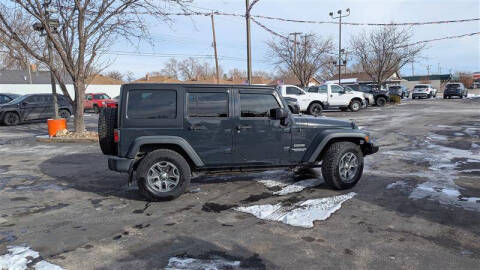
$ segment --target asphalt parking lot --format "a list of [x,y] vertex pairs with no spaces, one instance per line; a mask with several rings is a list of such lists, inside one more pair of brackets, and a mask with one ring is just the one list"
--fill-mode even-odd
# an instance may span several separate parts
[[[437,99],[407,100],[398,106],[370,107],[357,113],[345,112],[328,112],[325,116],[355,120],[360,127],[371,131],[381,148],[378,154],[366,157],[364,176],[354,189],[345,191],[333,191],[320,181],[297,192],[275,193],[293,182],[315,178],[314,174],[297,176],[289,171],[280,170],[261,173],[226,174],[213,176],[198,176],[193,181],[189,192],[170,202],[149,203],[139,196],[135,186],[127,187],[127,175],[110,172],[97,144],[52,144],[36,142],[34,136],[46,133],[46,125],[42,123],[25,124],[14,127],[0,126],[0,264],[10,258],[8,247],[22,247],[38,253],[27,263],[30,268],[41,260],[54,269],[55,265],[67,269],[183,269],[203,269],[209,266],[227,269],[479,269],[480,256],[480,99],[450,100]],[[353,195],[325,220],[315,221],[313,227],[307,228],[259,218],[247,213],[237,211],[238,207],[279,204],[285,208],[302,201],[325,198],[346,194]],[[88,129],[96,129],[96,114],[86,116]]]

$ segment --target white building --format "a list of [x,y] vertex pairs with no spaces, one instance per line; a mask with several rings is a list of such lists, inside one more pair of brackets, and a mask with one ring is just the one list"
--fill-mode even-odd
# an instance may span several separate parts
[[[4,70],[0,72],[0,93],[11,93],[25,95],[23,94],[44,93],[51,93],[50,74],[48,71],[34,71],[30,72],[21,70]],[[112,97],[118,96],[120,93],[120,86],[124,82],[101,75],[96,75],[89,80],[86,93],[105,93]],[[74,100],[74,87],[71,79],[66,76],[65,79],[67,90],[72,98]],[[61,94],[62,92],[60,87],[57,83],[57,93]]]

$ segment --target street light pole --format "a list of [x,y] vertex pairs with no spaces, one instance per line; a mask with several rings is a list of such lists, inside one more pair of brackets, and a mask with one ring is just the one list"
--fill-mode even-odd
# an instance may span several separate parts
[[339,19],[339,40],[338,63],[338,83],[341,84],[341,75],[342,57],[341,38],[341,32],[342,18],[347,17],[350,15],[350,10],[348,7],[346,10],[346,15],[342,15],[342,10],[338,10],[337,12],[338,16],[333,16],[333,12],[330,12],[329,14],[332,19]]

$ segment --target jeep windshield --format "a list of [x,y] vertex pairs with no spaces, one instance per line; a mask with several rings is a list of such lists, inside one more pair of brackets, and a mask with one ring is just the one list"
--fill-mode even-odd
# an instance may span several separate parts
[[426,85],[417,85],[413,88],[419,89],[428,88],[428,86]]
[[446,89],[455,89],[460,88],[460,84],[447,84]]

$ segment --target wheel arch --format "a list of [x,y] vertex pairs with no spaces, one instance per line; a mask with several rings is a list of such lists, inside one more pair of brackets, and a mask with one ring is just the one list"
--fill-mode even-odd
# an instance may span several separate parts
[[347,141],[352,142],[356,144],[361,146],[365,141],[365,137],[370,136],[364,132],[352,131],[334,131],[330,130],[325,134],[319,134],[312,142],[315,146],[308,149],[304,156],[303,161],[312,163],[321,160],[325,152],[329,147],[331,145],[336,142]]
[[315,103],[317,103],[321,105],[323,109],[325,109],[325,105],[322,101],[318,100],[314,100],[310,102],[307,108],[307,109],[310,108],[311,105]]
[[180,137],[172,136],[144,136],[138,138],[134,141],[127,154],[127,157],[131,158],[135,158],[139,153],[145,153],[160,149],[167,149],[175,151],[184,157],[192,168],[199,167],[203,167],[204,163],[190,144],[184,139]]

